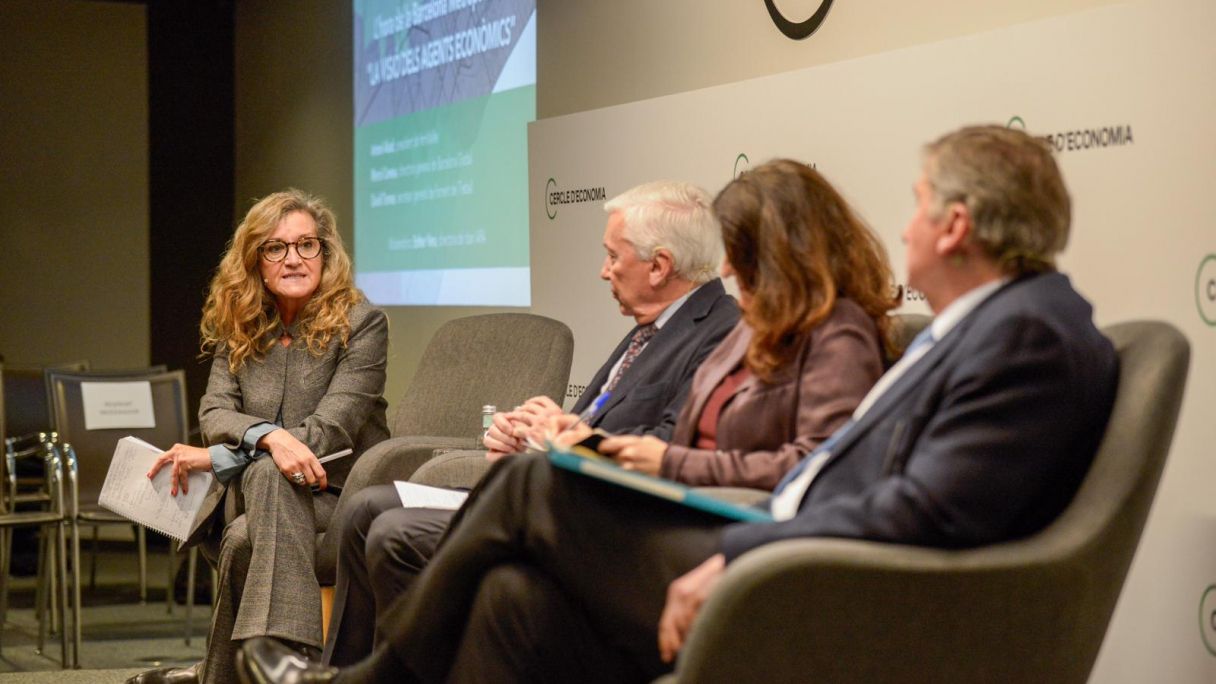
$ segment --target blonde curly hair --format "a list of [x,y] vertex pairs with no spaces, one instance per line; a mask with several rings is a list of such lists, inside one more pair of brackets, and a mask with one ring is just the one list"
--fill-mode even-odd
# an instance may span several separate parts
[[261,360],[276,342],[274,334],[282,325],[274,296],[262,281],[259,267],[260,247],[285,217],[295,212],[305,212],[315,220],[318,237],[323,240],[323,264],[319,286],[297,317],[300,338],[312,355],[320,356],[336,335],[344,347],[350,335],[349,315],[351,308],[366,298],[354,285],[351,262],[336,228],[335,216],[322,199],[296,189],[288,189],[263,198],[254,205],[237,228],[211,282],[200,325],[202,355],[209,356],[227,352],[230,372],[236,373],[250,360]]

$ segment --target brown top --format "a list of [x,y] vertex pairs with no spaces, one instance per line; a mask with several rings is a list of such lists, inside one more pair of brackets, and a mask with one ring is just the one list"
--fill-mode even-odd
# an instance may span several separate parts
[[735,370],[725,377],[721,383],[714,389],[704,406],[700,418],[697,423],[696,434],[694,445],[697,449],[716,450],[717,446],[717,428],[720,416],[724,407],[734,397],[742,383],[752,376],[746,365],[740,364]]
[[694,486],[736,486],[772,489],[789,469],[846,421],[883,371],[882,354],[877,327],[855,302],[840,298],[829,317],[811,332],[794,362],[780,369],[768,384],[750,375],[721,410],[715,432],[716,450],[694,448],[696,427],[714,390],[742,363],[753,332],[742,320],[697,370],[688,399],[684,404],[660,468],[660,476]]

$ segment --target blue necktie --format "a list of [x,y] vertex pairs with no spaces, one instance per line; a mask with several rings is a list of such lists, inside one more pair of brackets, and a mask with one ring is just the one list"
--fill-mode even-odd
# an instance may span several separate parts
[[[830,451],[850,430],[857,421],[850,419],[840,427],[814,450],[806,455],[798,464],[785,475],[774,490],[773,496],[777,495],[803,472],[809,465],[826,452]],[[934,342],[931,326],[928,326],[915,336],[904,352],[904,356],[908,357],[921,348]]]
[[785,475],[774,490],[773,495],[776,496],[805,470],[807,466],[823,453],[827,452],[849,432],[855,422],[852,418],[842,425],[814,450],[806,455],[798,464]]

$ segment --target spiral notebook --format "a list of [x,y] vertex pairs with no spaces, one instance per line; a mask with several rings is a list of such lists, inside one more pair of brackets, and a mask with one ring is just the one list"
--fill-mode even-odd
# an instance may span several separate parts
[[190,531],[213,478],[212,472],[192,472],[188,475],[189,493],[179,492],[176,497],[171,494],[171,467],[163,467],[152,480],[146,475],[162,451],[153,445],[131,436],[119,440],[99,497],[99,505],[142,525],[182,542]]

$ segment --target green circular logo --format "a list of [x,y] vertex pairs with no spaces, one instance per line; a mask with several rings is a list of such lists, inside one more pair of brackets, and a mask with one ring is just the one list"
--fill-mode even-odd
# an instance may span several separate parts
[[743,167],[742,171],[746,171],[750,165],[750,161],[748,157],[745,153],[739,153],[735,159],[734,166],[732,173],[732,179],[737,178],[740,174],[740,162],[743,161]]
[[1216,254],[1209,254],[1201,260],[1197,273],[1195,284],[1195,298],[1199,314],[1203,321],[1211,326],[1216,326]]
[[1015,115],[1008,120],[1006,127],[1009,128],[1016,128],[1025,131],[1026,127],[1025,121],[1019,116]]
[[550,200],[553,188],[557,186],[554,178],[550,177],[547,182],[544,195],[546,215],[551,220],[555,219],[557,212],[556,207],[551,205]]
[[1209,585],[1202,595],[1199,612],[1200,634],[1206,649],[1211,655],[1216,656],[1216,585]]

